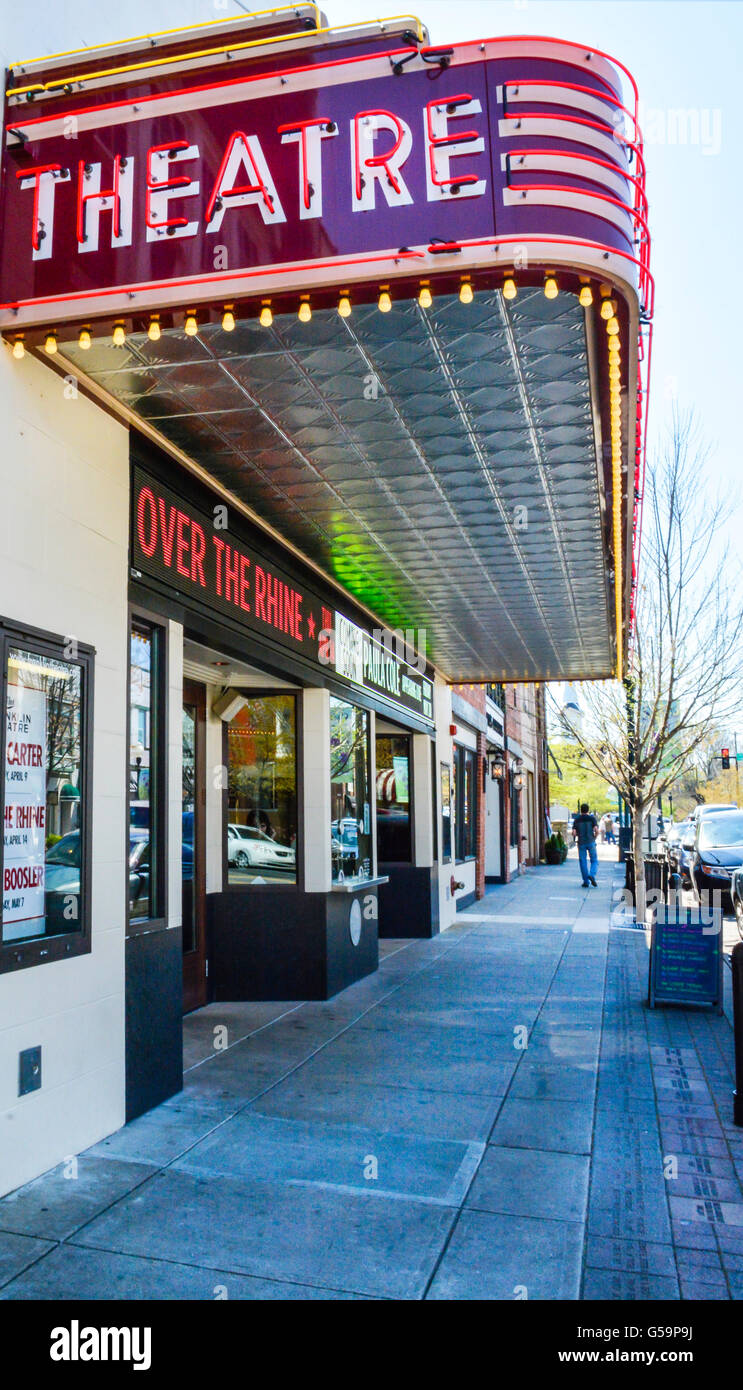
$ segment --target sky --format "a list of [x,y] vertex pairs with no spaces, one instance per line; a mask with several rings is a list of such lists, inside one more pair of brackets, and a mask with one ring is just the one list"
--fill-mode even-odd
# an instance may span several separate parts
[[[743,0],[499,0],[423,0],[418,11],[434,44],[512,34],[538,34],[576,40],[614,55],[633,73],[641,94],[640,124],[644,129],[652,252],[651,268],[656,281],[655,321],[649,426],[650,452],[662,442],[674,404],[696,415],[701,439],[709,445],[708,480],[730,500],[728,535],[739,553],[740,516],[733,513],[740,486],[739,404],[743,393],[732,343],[740,322],[735,308],[741,256],[739,244],[743,222],[743,182],[738,171],[743,147],[740,58],[743,51]],[[118,0],[40,0],[24,9],[11,0],[0,0],[0,40],[4,62],[250,10],[232,0],[129,0],[123,7]],[[343,24],[375,17],[368,0],[326,0],[325,11],[331,24]],[[687,112],[686,121],[668,117],[671,112]],[[692,473],[688,486],[699,487],[699,477]]]

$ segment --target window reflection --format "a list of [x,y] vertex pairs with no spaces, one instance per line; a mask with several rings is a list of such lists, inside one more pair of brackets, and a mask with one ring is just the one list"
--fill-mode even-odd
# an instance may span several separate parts
[[181,856],[182,902],[182,950],[185,955],[197,949],[197,925],[195,911],[195,872],[197,755],[198,711],[197,706],[185,701],[182,708],[182,803],[181,826],[182,833]]
[[130,629],[130,675],[129,820],[129,920],[135,922],[159,916],[162,910],[157,871],[159,842],[161,833],[157,791],[159,719],[157,670],[160,630],[137,620]]
[[380,862],[410,863],[412,857],[410,805],[410,740],[407,735],[393,736],[379,734],[376,738],[376,797],[378,858]]
[[82,670],[80,666],[29,649],[9,648],[7,674],[3,848],[2,939],[6,943],[82,930],[83,868],[82,813],[83,809]]
[[476,841],[476,762],[474,752],[458,745],[455,749],[454,770],[454,793],[455,815],[456,855],[457,861],[475,857]]
[[152,649],[151,634],[133,627],[130,634],[130,719],[129,798],[130,832],[129,854],[130,884],[129,889],[130,919],[150,917],[150,890],[149,871],[144,879],[138,871],[142,858],[149,866],[149,844],[151,832],[150,781],[151,761],[150,754]]
[[335,882],[350,878],[368,879],[372,874],[371,820],[369,782],[369,722],[367,712],[332,696],[330,702],[331,816],[331,843],[332,877]]
[[292,695],[277,694],[250,698],[228,727],[228,814],[226,827],[228,878],[230,885],[277,881],[287,883],[297,882],[297,803],[296,698]]

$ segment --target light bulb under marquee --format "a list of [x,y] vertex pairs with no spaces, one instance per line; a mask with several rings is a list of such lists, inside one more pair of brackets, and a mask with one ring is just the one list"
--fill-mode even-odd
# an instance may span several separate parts
[[57,342],[56,335],[52,333],[47,335],[45,342],[45,351],[51,356],[57,352]]
[[348,295],[342,295],[338,304],[338,312],[341,317],[346,318],[350,316],[352,312],[352,308],[350,299]]
[[391,298],[387,290],[381,290],[378,301],[378,307],[381,312],[386,313],[390,311],[392,306]]
[[593,294],[590,285],[583,285],[579,294],[579,302],[582,307],[587,308],[591,306],[593,302]]
[[298,319],[303,323],[307,323],[311,321],[312,313],[310,302],[308,298],[305,298],[301,300],[298,312]]
[[619,323],[615,316],[607,320],[607,334],[610,336],[615,336],[619,334]]
[[553,299],[557,297],[559,291],[557,281],[555,277],[549,274],[545,279],[544,284],[544,294],[546,298]]
[[418,298],[418,302],[421,308],[428,309],[432,306],[433,301],[431,291],[429,286],[424,284],[420,288]]
[[152,318],[148,327],[148,338],[154,342],[159,340],[161,336],[161,329],[159,321],[157,318]]
[[126,341],[126,331],[123,324],[115,324],[112,334],[112,341],[114,346],[123,346]]
[[470,280],[464,280],[460,286],[459,297],[461,303],[465,304],[469,304],[473,302],[474,295],[472,286]]
[[234,331],[235,325],[235,320],[234,313],[231,308],[225,308],[223,313],[221,326],[223,331],[228,332]]
[[615,316],[616,310],[616,306],[614,302],[611,298],[605,298],[601,305],[601,316],[605,321]]
[[25,350],[24,343],[22,338],[18,338],[13,342],[12,355],[17,360],[21,360],[25,355]]
[[81,350],[89,350],[92,342],[90,331],[86,327],[79,332],[78,345]]
[[187,336],[195,336],[198,332],[198,322],[195,313],[187,313],[184,324],[184,331]]
[[272,310],[269,304],[264,304],[259,315],[259,321],[262,327],[271,327],[273,320],[273,315]]

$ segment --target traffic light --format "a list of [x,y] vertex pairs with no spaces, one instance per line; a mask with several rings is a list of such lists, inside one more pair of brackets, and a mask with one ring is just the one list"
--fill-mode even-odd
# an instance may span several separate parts
[[729,769],[730,763],[729,748],[722,748],[721,753],[721,761],[722,769],[725,770]]

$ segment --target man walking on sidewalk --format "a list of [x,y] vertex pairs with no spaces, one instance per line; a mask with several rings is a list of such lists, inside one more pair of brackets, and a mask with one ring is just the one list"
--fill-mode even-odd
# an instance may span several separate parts
[[586,802],[580,805],[580,814],[573,819],[573,839],[578,843],[579,858],[582,877],[582,886],[588,889],[589,883],[596,888],[597,884],[596,874],[598,867],[598,858],[596,846],[596,840],[598,833],[598,822],[595,816],[589,813],[589,807]]

